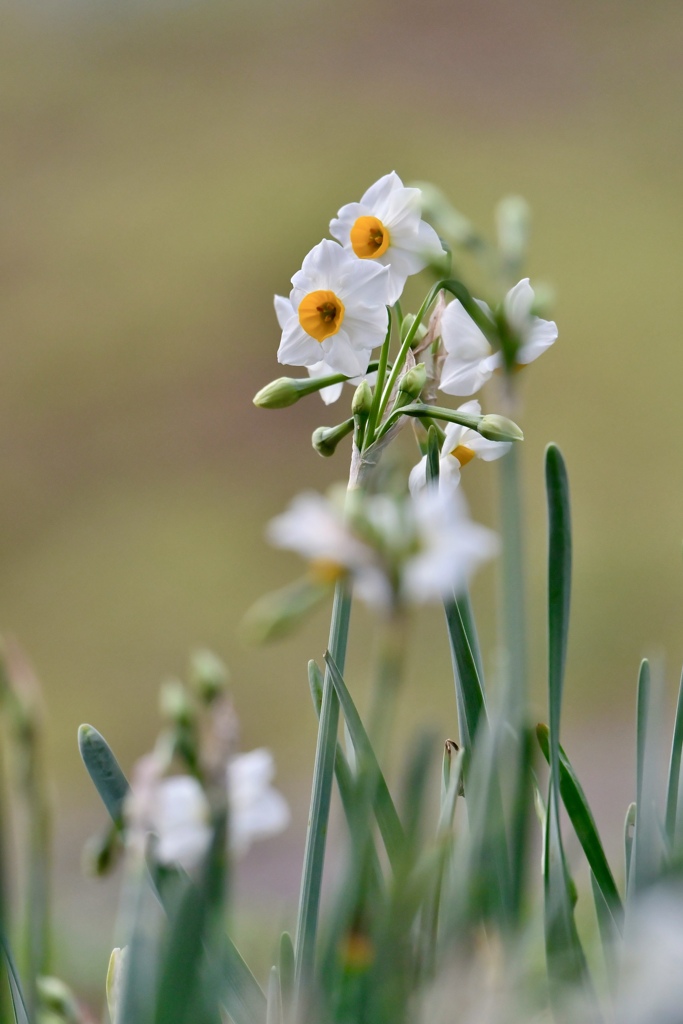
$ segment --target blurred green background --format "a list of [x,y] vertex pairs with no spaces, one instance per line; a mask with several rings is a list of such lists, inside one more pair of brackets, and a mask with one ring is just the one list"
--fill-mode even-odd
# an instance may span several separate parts
[[[266,549],[262,529],[296,491],[345,477],[347,451],[326,463],[309,448],[311,430],[346,416],[341,407],[325,410],[317,397],[280,413],[254,410],[252,393],[281,372],[274,355],[280,338],[271,304],[339,208],[392,168],[407,180],[431,179],[488,232],[496,200],[510,191],[527,197],[535,214],[530,276],[555,287],[560,342],[524,376],[523,425],[535,698],[543,718],[544,590],[543,446],[551,439],[561,444],[571,469],[576,537],[574,613],[567,687],[567,743],[615,849],[631,786],[631,732],[637,662],[644,653],[665,654],[670,687],[683,657],[682,516],[681,295],[683,8],[676,2],[505,0],[172,3],[25,1],[0,7],[0,313],[3,339],[0,379],[0,627],[27,649],[44,684],[50,729],[49,766],[57,795],[59,966],[76,982],[107,964],[114,886],[80,879],[77,858],[82,839],[104,818],[76,755],[76,727],[89,720],[105,733],[127,767],[152,744],[159,681],[184,670],[190,648],[212,646],[231,666],[245,749],[264,743],[278,756],[280,783],[298,813],[288,836],[256,848],[243,872],[245,901],[285,910],[296,896],[315,729],[306,685],[305,661],[324,652],[327,616],[321,613],[295,638],[268,650],[247,649],[240,638],[239,621],[253,599],[300,571],[295,559]],[[401,729],[432,723],[444,736],[456,730],[447,648],[438,611],[418,616]],[[479,518],[496,522],[495,466],[467,469],[468,494]],[[360,695],[367,681],[368,614],[360,611],[347,677]],[[476,585],[489,661],[493,663],[493,573]]]

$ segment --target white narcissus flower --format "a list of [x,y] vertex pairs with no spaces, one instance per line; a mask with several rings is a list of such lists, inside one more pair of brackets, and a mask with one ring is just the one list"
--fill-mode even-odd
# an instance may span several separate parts
[[356,260],[338,244],[324,239],[305,258],[301,269],[292,278],[293,287],[288,300],[276,296],[276,312],[283,332],[277,356],[280,363],[314,368],[323,361],[332,371],[355,377],[366,373],[372,349],[383,343],[387,328],[388,270],[379,265]]
[[386,611],[400,601],[419,603],[448,596],[463,589],[477,567],[496,553],[499,541],[493,532],[469,519],[464,501],[459,495],[427,486],[413,498],[394,499],[386,495],[357,496],[349,518],[328,499],[316,494],[304,494],[295,499],[289,510],[270,524],[269,537],[273,543],[298,552],[310,561],[314,578],[331,582],[343,575],[349,576],[359,597],[375,607]]
[[371,546],[354,534],[345,517],[342,504],[314,492],[306,492],[296,497],[286,511],[270,522],[267,529],[268,540],[275,546],[295,551],[309,561],[311,575],[316,582],[331,583],[347,575],[352,576],[358,596],[376,606],[388,605],[391,598],[391,588]]
[[[275,310],[279,325],[284,330],[289,321],[296,316],[296,312],[289,298],[276,295],[274,299]],[[339,372],[323,359],[307,367],[310,378],[319,378],[329,376]],[[336,383],[321,389],[319,393],[325,404],[331,404],[337,401],[342,393],[344,383]],[[362,375],[348,379],[348,383],[358,386],[363,379],[367,379],[373,385],[377,377],[375,372],[366,376]]]
[[360,202],[344,205],[330,224],[330,232],[348,250],[364,261],[374,261],[389,267],[390,279],[389,304],[395,303],[401,295],[408,277],[419,272],[432,262],[444,257],[445,253],[436,231],[421,218],[421,191],[416,188],[406,188],[396,173],[392,172],[381,178],[364,193]]
[[[458,299],[448,305],[441,318],[441,337],[447,353],[443,364],[440,387],[445,393],[462,396],[475,394],[503,363],[502,351],[494,351],[485,335],[466,311]],[[528,278],[524,278],[507,293],[502,304],[502,315],[508,329],[517,343],[515,361],[518,366],[527,365],[539,357],[557,339],[558,331],[555,322],[543,320],[531,313],[535,297]],[[494,318],[487,304],[478,300],[478,304],[494,325]]]
[[[506,454],[511,446],[511,442],[490,441],[474,430],[459,424],[449,423],[445,430],[445,438],[440,452],[439,469],[439,485],[452,488],[459,486],[460,478],[460,470],[476,457],[486,461],[496,460]],[[427,455],[410,472],[409,485],[413,496],[427,484]],[[481,405],[476,399],[462,404],[456,411],[469,414],[481,415]]]
[[421,490],[413,500],[418,550],[404,565],[402,575],[402,591],[405,598],[417,603],[448,598],[465,590],[470,578],[479,567],[498,553],[500,541],[494,532],[470,519],[465,501],[460,492],[428,486]]
[[230,815],[229,822],[231,847],[236,855],[245,854],[253,841],[274,835],[284,830],[289,824],[291,817],[290,809],[285,799],[271,784],[275,774],[274,758],[267,749],[259,748],[232,758],[227,767],[227,779]]
[[[154,788],[145,792],[143,806],[136,805],[136,793],[134,787],[128,817],[138,830],[157,835],[155,855],[159,864],[179,867],[191,872],[198,865],[208,849],[212,834],[210,804],[202,786],[196,778],[185,774],[158,779]],[[290,822],[290,813],[286,799],[271,785],[275,772],[273,758],[268,750],[260,748],[231,758],[226,769],[230,847],[233,853],[238,856],[246,852],[253,841],[280,833]]]

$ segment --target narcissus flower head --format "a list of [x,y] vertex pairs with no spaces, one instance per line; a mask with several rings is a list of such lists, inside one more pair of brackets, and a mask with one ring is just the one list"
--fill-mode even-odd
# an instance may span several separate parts
[[419,272],[431,262],[441,260],[446,254],[434,229],[421,219],[421,191],[416,188],[406,188],[396,173],[392,172],[381,178],[366,191],[359,202],[344,205],[330,224],[330,232],[347,250],[364,263],[381,264],[389,268],[390,280],[389,304],[393,304],[400,297],[408,277]]
[[470,521],[463,499],[428,486],[413,497],[394,498],[388,495],[365,495],[354,493],[346,510],[333,500],[311,493],[299,496],[285,513],[271,523],[268,536],[275,545],[296,551],[309,560],[309,572],[318,583],[326,582],[330,585],[346,576],[352,581],[355,593],[367,603],[385,612],[401,603],[421,602],[441,598],[461,590],[477,567],[497,551],[497,539],[491,530]]
[[[486,461],[498,459],[507,453],[511,446],[511,442],[489,441],[476,431],[460,424],[450,423],[445,430],[445,438],[440,452],[439,473],[440,486],[453,489],[460,483],[460,471],[476,457]],[[416,494],[427,484],[427,458],[425,455],[410,473],[409,484],[411,493]],[[469,414],[481,415],[481,405],[476,399],[459,406],[458,411]]]
[[[135,829],[138,840],[150,832],[156,835],[154,854],[158,863],[190,871],[197,867],[209,848],[212,834],[210,804],[202,785],[195,777],[187,775],[161,777],[150,769],[154,754],[139,761],[132,793],[128,800],[127,815],[129,828]],[[232,757],[227,763],[225,779],[228,805],[228,825],[231,851],[238,856],[245,853],[253,841],[277,834],[289,825],[290,813],[286,800],[271,784],[275,773],[274,762],[269,750],[259,749]]]
[[[496,370],[503,367],[503,351],[494,351],[486,335],[470,316],[457,298],[446,307],[441,320],[441,335],[446,354],[442,370],[440,389],[449,394],[465,396],[476,393]],[[556,323],[542,319],[531,312],[536,297],[526,277],[506,294],[499,311],[499,316],[514,348],[514,363],[522,367],[535,360],[556,340],[558,334]],[[491,323],[491,333],[496,333],[496,319],[487,304],[478,300],[478,304]]]
[[[275,304],[282,335],[277,357],[282,364],[306,366],[313,375],[321,376],[323,372],[339,372],[351,377],[363,375],[367,369],[372,349],[382,344],[387,329],[388,269],[375,263],[356,260],[338,244],[324,239],[305,258],[301,269],[292,278],[293,287],[288,300],[276,295]],[[325,371],[320,370],[320,363],[325,364]]]

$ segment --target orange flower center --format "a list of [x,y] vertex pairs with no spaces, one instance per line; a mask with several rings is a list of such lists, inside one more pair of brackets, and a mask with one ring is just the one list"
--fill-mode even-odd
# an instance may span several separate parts
[[350,240],[354,253],[360,258],[365,259],[379,257],[385,253],[390,243],[390,233],[379,219],[373,216],[362,216],[355,221],[350,233]]
[[463,445],[458,445],[451,453],[459,462],[462,468],[463,467],[468,464],[476,455],[475,451],[468,447]]
[[338,332],[344,319],[345,306],[333,291],[323,290],[317,290],[306,295],[301,302],[298,309],[298,315],[300,324],[306,333],[320,343]]

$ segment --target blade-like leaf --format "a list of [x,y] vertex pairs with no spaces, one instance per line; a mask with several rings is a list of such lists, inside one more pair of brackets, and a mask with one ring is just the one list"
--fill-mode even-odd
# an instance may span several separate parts
[[[623,905],[601,841],[597,826],[584,793],[564,749],[560,746],[559,750],[560,762],[560,793],[570,820],[583,849],[594,876],[594,883],[599,889],[616,926],[620,928],[623,916]],[[536,730],[539,745],[548,763],[550,762],[548,727],[539,723]]]
[[260,1024],[266,1020],[267,1006],[266,996],[248,966],[231,940],[225,938],[221,964],[224,985],[222,993],[222,1002],[234,1024]]
[[678,818],[678,813],[681,767],[683,744],[683,674],[682,674],[679,686],[668,778],[666,812],[666,832],[672,851],[676,844],[676,834]]
[[123,821],[123,805],[130,786],[113,753],[101,734],[92,726],[85,724],[80,726],[78,733],[78,741],[80,753],[86,768],[107,810],[115,824],[120,827]]
[[293,944],[290,934],[285,931],[281,936],[279,947],[279,970],[280,988],[283,1010],[283,1014],[285,1021],[289,1022],[291,1018],[295,971],[295,957]]
[[624,844],[625,866],[626,890],[629,891],[633,840],[633,835],[636,818],[636,803],[631,803],[627,809],[624,825]]
[[551,995],[555,996],[566,983],[579,983],[588,989],[588,971],[573,915],[572,888],[564,854],[560,823],[560,721],[569,623],[572,547],[568,479],[563,458],[557,446],[550,445],[546,452],[546,483],[548,514],[548,647],[549,664],[548,677],[550,724],[549,734],[550,788],[546,820],[544,877],[546,949]]
[[651,720],[653,708],[652,693],[652,677],[648,661],[644,660],[641,664],[638,681],[637,712],[636,813],[627,899],[641,891],[656,879],[659,872],[662,849],[659,817],[656,800],[657,767],[656,730]]
[[482,684],[479,676],[476,659],[471,647],[458,600],[454,597],[444,603],[453,666],[461,741],[467,751],[471,751],[476,733],[482,719],[486,719],[485,701]]
[[188,1024],[196,1014],[192,1010],[198,995],[198,985],[201,961],[223,905],[226,864],[225,843],[225,820],[222,816],[215,822],[212,842],[203,863],[198,885],[189,881],[177,912],[171,922],[166,951],[161,966],[155,1016],[156,1024]]
[[376,778],[375,803],[375,812],[382,837],[389,857],[392,863],[397,863],[400,859],[405,841],[405,834],[395,807],[368,736],[355,705],[341,674],[329,650],[325,655],[325,660],[331,675],[332,682],[348,726],[355,747],[360,759],[365,761]]
[[277,967],[273,966],[270,973],[268,987],[266,1024],[283,1024],[283,1010],[279,976]]
[[12,1006],[15,1020],[15,1024],[30,1024],[30,1020],[19,974],[9,944],[3,934],[0,938],[7,970]]

